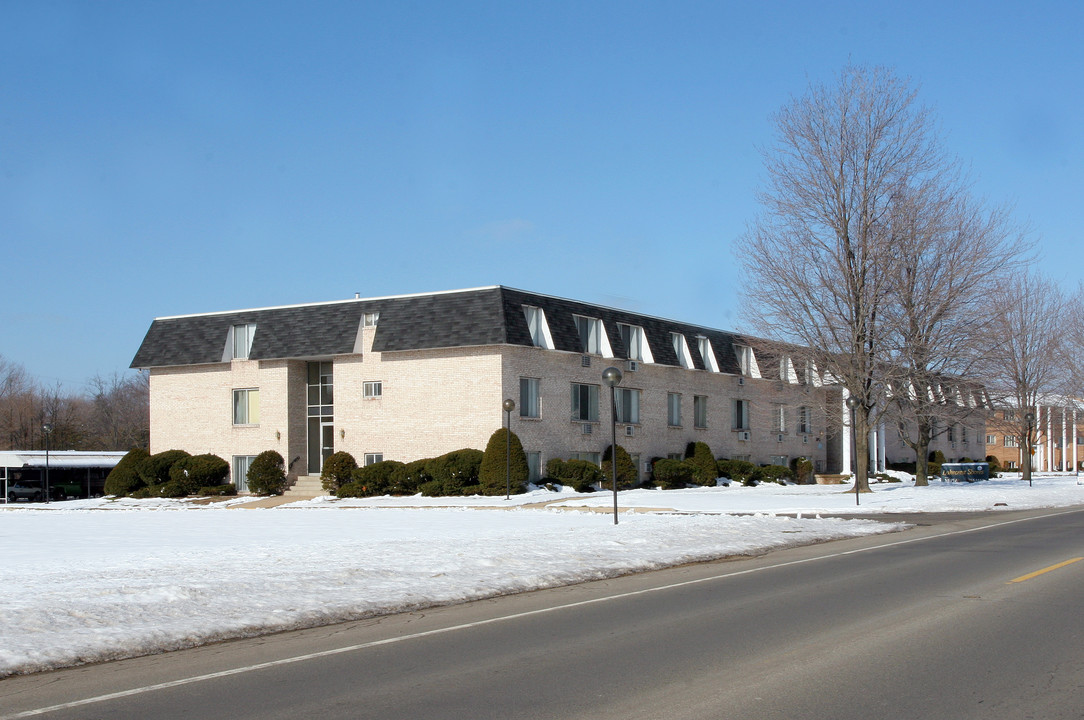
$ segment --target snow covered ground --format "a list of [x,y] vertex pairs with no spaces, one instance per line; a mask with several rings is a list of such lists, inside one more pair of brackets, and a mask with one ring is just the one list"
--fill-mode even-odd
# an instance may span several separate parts
[[612,509],[612,495],[537,491],[511,498],[379,498],[360,500],[319,499],[268,509],[230,508],[242,499],[204,505],[168,500],[92,500],[0,507],[0,541],[4,550],[0,574],[0,676],[191,646],[211,641],[554,586],[688,562],[898,529],[899,525],[862,520],[818,518],[822,514],[1008,509],[1067,506],[1084,503],[1084,487],[1072,476],[1043,476],[1030,488],[1016,477],[973,484],[936,483],[925,489],[908,483],[876,484],[857,509],[845,486],[779,486],[702,488],[677,491],[640,490],[620,493],[620,508],[657,508],[666,512],[622,513],[617,527],[609,515],[581,511],[585,508]]

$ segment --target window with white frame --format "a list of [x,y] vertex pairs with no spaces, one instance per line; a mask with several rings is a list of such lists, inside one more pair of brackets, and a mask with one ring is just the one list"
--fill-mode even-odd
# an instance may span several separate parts
[[667,393],[668,420],[668,426],[677,427],[681,426],[681,395],[677,393]]
[[237,492],[248,492],[247,475],[252,463],[256,456],[245,455],[243,456],[233,456],[232,471],[232,480]]
[[956,441],[956,425],[952,424],[947,425],[947,439],[950,443]]
[[991,434],[986,434],[986,445],[996,445],[996,436]]
[[962,444],[969,444],[967,428],[966,426],[960,426],[960,440]]
[[572,383],[571,388],[571,417],[574,422],[597,422],[599,418],[599,385]]
[[750,401],[736,398],[733,402],[733,419],[732,428],[735,430],[750,430]]
[[711,372],[720,372],[719,367],[709,338],[702,336],[698,336],[697,339],[698,348],[706,369]]
[[233,390],[233,425],[255,425],[259,423],[259,390],[255,388]]
[[380,312],[368,312],[364,313],[363,320],[363,327],[376,327],[378,324]]
[[789,457],[784,455],[777,455],[775,456],[770,456],[770,464],[785,467],[789,467]]
[[688,345],[684,335],[680,333],[671,333],[671,339],[674,350],[680,366],[687,369],[691,369],[694,367]]
[[535,306],[524,305],[523,308],[529,332],[534,346],[550,349],[555,349],[543,309]]
[[775,422],[775,431],[778,433],[784,433],[787,431],[786,418],[786,410],[784,405],[776,405],[773,409],[773,414]]
[[520,413],[520,417],[527,418],[540,418],[540,379],[524,377],[520,379],[520,400],[519,405]]
[[618,328],[622,341],[628,352],[628,359],[644,362],[653,362],[653,358],[647,343],[643,327],[621,323],[618,323]]
[[627,388],[617,388],[615,394],[617,422],[628,424],[640,424],[640,390]]
[[233,359],[248,359],[251,351],[252,343],[256,329],[256,323],[250,323],[246,324],[240,324],[232,326],[232,355]]
[[736,345],[734,347],[741,375],[748,377],[760,377],[759,370],[755,358],[752,347],[744,345]]
[[363,383],[363,397],[366,399],[376,399],[382,397],[382,381],[367,381]]
[[1019,438],[1016,436],[1005,435],[1003,440],[1004,444],[1004,447],[1017,448],[1020,446],[1019,442]]
[[589,354],[602,354],[602,324],[601,319],[575,315],[573,316],[580,339],[583,352]]
[[363,462],[365,466],[376,464],[376,463],[383,462],[384,458],[382,453],[365,453]]
[[707,428],[707,396],[694,396],[694,426],[697,428]]

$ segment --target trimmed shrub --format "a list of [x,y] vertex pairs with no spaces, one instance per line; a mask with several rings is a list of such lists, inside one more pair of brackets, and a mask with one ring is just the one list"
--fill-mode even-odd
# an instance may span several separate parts
[[[249,492],[259,495],[281,495],[286,488],[285,462],[281,454],[273,450],[267,450],[256,456],[250,465],[245,478]],[[236,488],[236,483],[232,486]]]
[[352,481],[341,486],[337,493],[337,497],[367,497],[388,494],[393,487],[395,473],[405,465],[398,461],[388,460],[357,468],[352,475]]
[[603,479],[602,470],[596,465],[588,461],[578,459],[562,460],[555,458],[547,462],[546,468],[548,477],[562,485],[570,487],[579,492],[593,492]]
[[140,466],[148,460],[150,456],[148,452],[141,448],[133,448],[123,456],[106,478],[104,489],[106,495],[122,496],[129,495],[145,486],[145,483],[139,475],[138,470]]
[[230,466],[225,460],[214,454],[202,454],[179,459],[170,469],[170,481],[179,484],[186,490],[186,494],[196,494],[201,487],[210,486],[216,486],[224,483],[230,472]]
[[753,476],[757,468],[753,463],[746,461],[736,460],[721,459],[717,461],[717,471],[720,477],[724,477],[734,482],[738,482],[746,486],[756,484]]
[[499,495],[505,493],[506,487],[510,486],[511,493],[525,493],[530,474],[525,452],[518,436],[502,427],[493,433],[487,444],[480,466],[479,475],[480,493],[484,495]]
[[946,462],[946,458],[943,452],[940,450],[929,452],[928,461],[931,463],[937,463],[938,465],[942,464]]
[[694,469],[693,481],[702,486],[715,486],[719,475],[716,461],[708,445],[703,442],[693,442],[687,447],[685,456],[686,460]]
[[694,482],[696,473],[701,469],[688,460],[679,460],[668,458],[662,458],[653,463],[653,484],[663,489],[680,489]]
[[200,487],[197,494],[204,497],[213,496],[234,496],[238,493],[235,485],[231,483],[210,487]]
[[168,450],[150,456],[138,466],[137,471],[143,482],[148,486],[162,485],[170,481],[170,472],[174,464],[184,458],[191,457],[188,452],[181,450]]
[[990,477],[994,478],[998,477],[1002,469],[998,457],[989,454],[985,459],[989,466]]
[[358,467],[355,459],[350,453],[343,451],[332,453],[324,462],[321,474],[322,488],[333,496],[342,485],[352,481],[352,474]]
[[425,472],[436,482],[440,484],[440,490],[436,495],[462,495],[469,488],[478,485],[479,472],[484,452],[473,449],[462,449],[447,453],[436,458],[431,459],[426,463]]
[[811,484],[813,481],[813,472],[814,464],[809,458],[801,457],[791,459],[790,466],[793,479],[798,484]]
[[792,476],[790,468],[779,465],[767,465],[756,468],[753,474],[753,480],[756,482],[775,482],[779,484],[785,484],[785,480],[789,480]]
[[388,494],[397,495],[412,495],[420,492],[421,486],[433,479],[425,470],[429,459],[420,459],[403,465],[395,470],[392,477],[392,487]]
[[155,491],[157,497],[170,498],[181,498],[186,497],[189,493],[183,483],[170,481],[163,484],[150,488]]
[[[637,469],[629,454],[619,443],[616,451],[617,463],[617,485],[619,490],[632,488],[638,479]],[[602,456],[602,463],[603,485],[608,486],[612,490],[613,471],[611,461],[614,446],[607,447]]]

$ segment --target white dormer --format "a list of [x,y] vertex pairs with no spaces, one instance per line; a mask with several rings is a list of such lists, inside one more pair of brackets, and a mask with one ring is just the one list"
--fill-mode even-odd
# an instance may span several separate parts
[[762,378],[752,347],[744,345],[734,344],[734,349],[742,377]]
[[654,359],[642,327],[622,323],[618,323],[618,329],[622,339],[628,351],[628,359],[648,363],[654,363]]
[[548,324],[543,309],[535,306],[524,305],[523,308],[529,331],[534,346],[554,350],[554,345]]
[[697,337],[698,348],[705,365],[705,369],[711,372],[720,372],[719,367],[709,338],[702,336]]
[[223,355],[223,361],[249,359],[252,343],[256,329],[256,323],[232,325],[228,332],[225,349]]
[[672,344],[679,363],[683,368],[690,369],[694,367],[692,360],[691,355],[685,336],[680,333],[671,333]]
[[782,356],[780,359],[779,376],[782,381],[792,384],[798,384],[798,377],[791,356]]

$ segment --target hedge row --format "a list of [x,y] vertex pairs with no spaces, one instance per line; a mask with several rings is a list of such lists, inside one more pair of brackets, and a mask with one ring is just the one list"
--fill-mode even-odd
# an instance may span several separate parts
[[[126,453],[106,478],[104,490],[107,495],[128,496],[139,498],[158,497],[178,498],[193,495],[236,495],[236,484],[227,482],[230,474],[230,464],[215,454],[192,455],[182,450],[169,450],[151,455],[144,450],[136,448]],[[265,451],[254,459],[247,476],[250,491],[259,494],[277,494],[283,491],[285,485],[284,460],[276,451]]]

